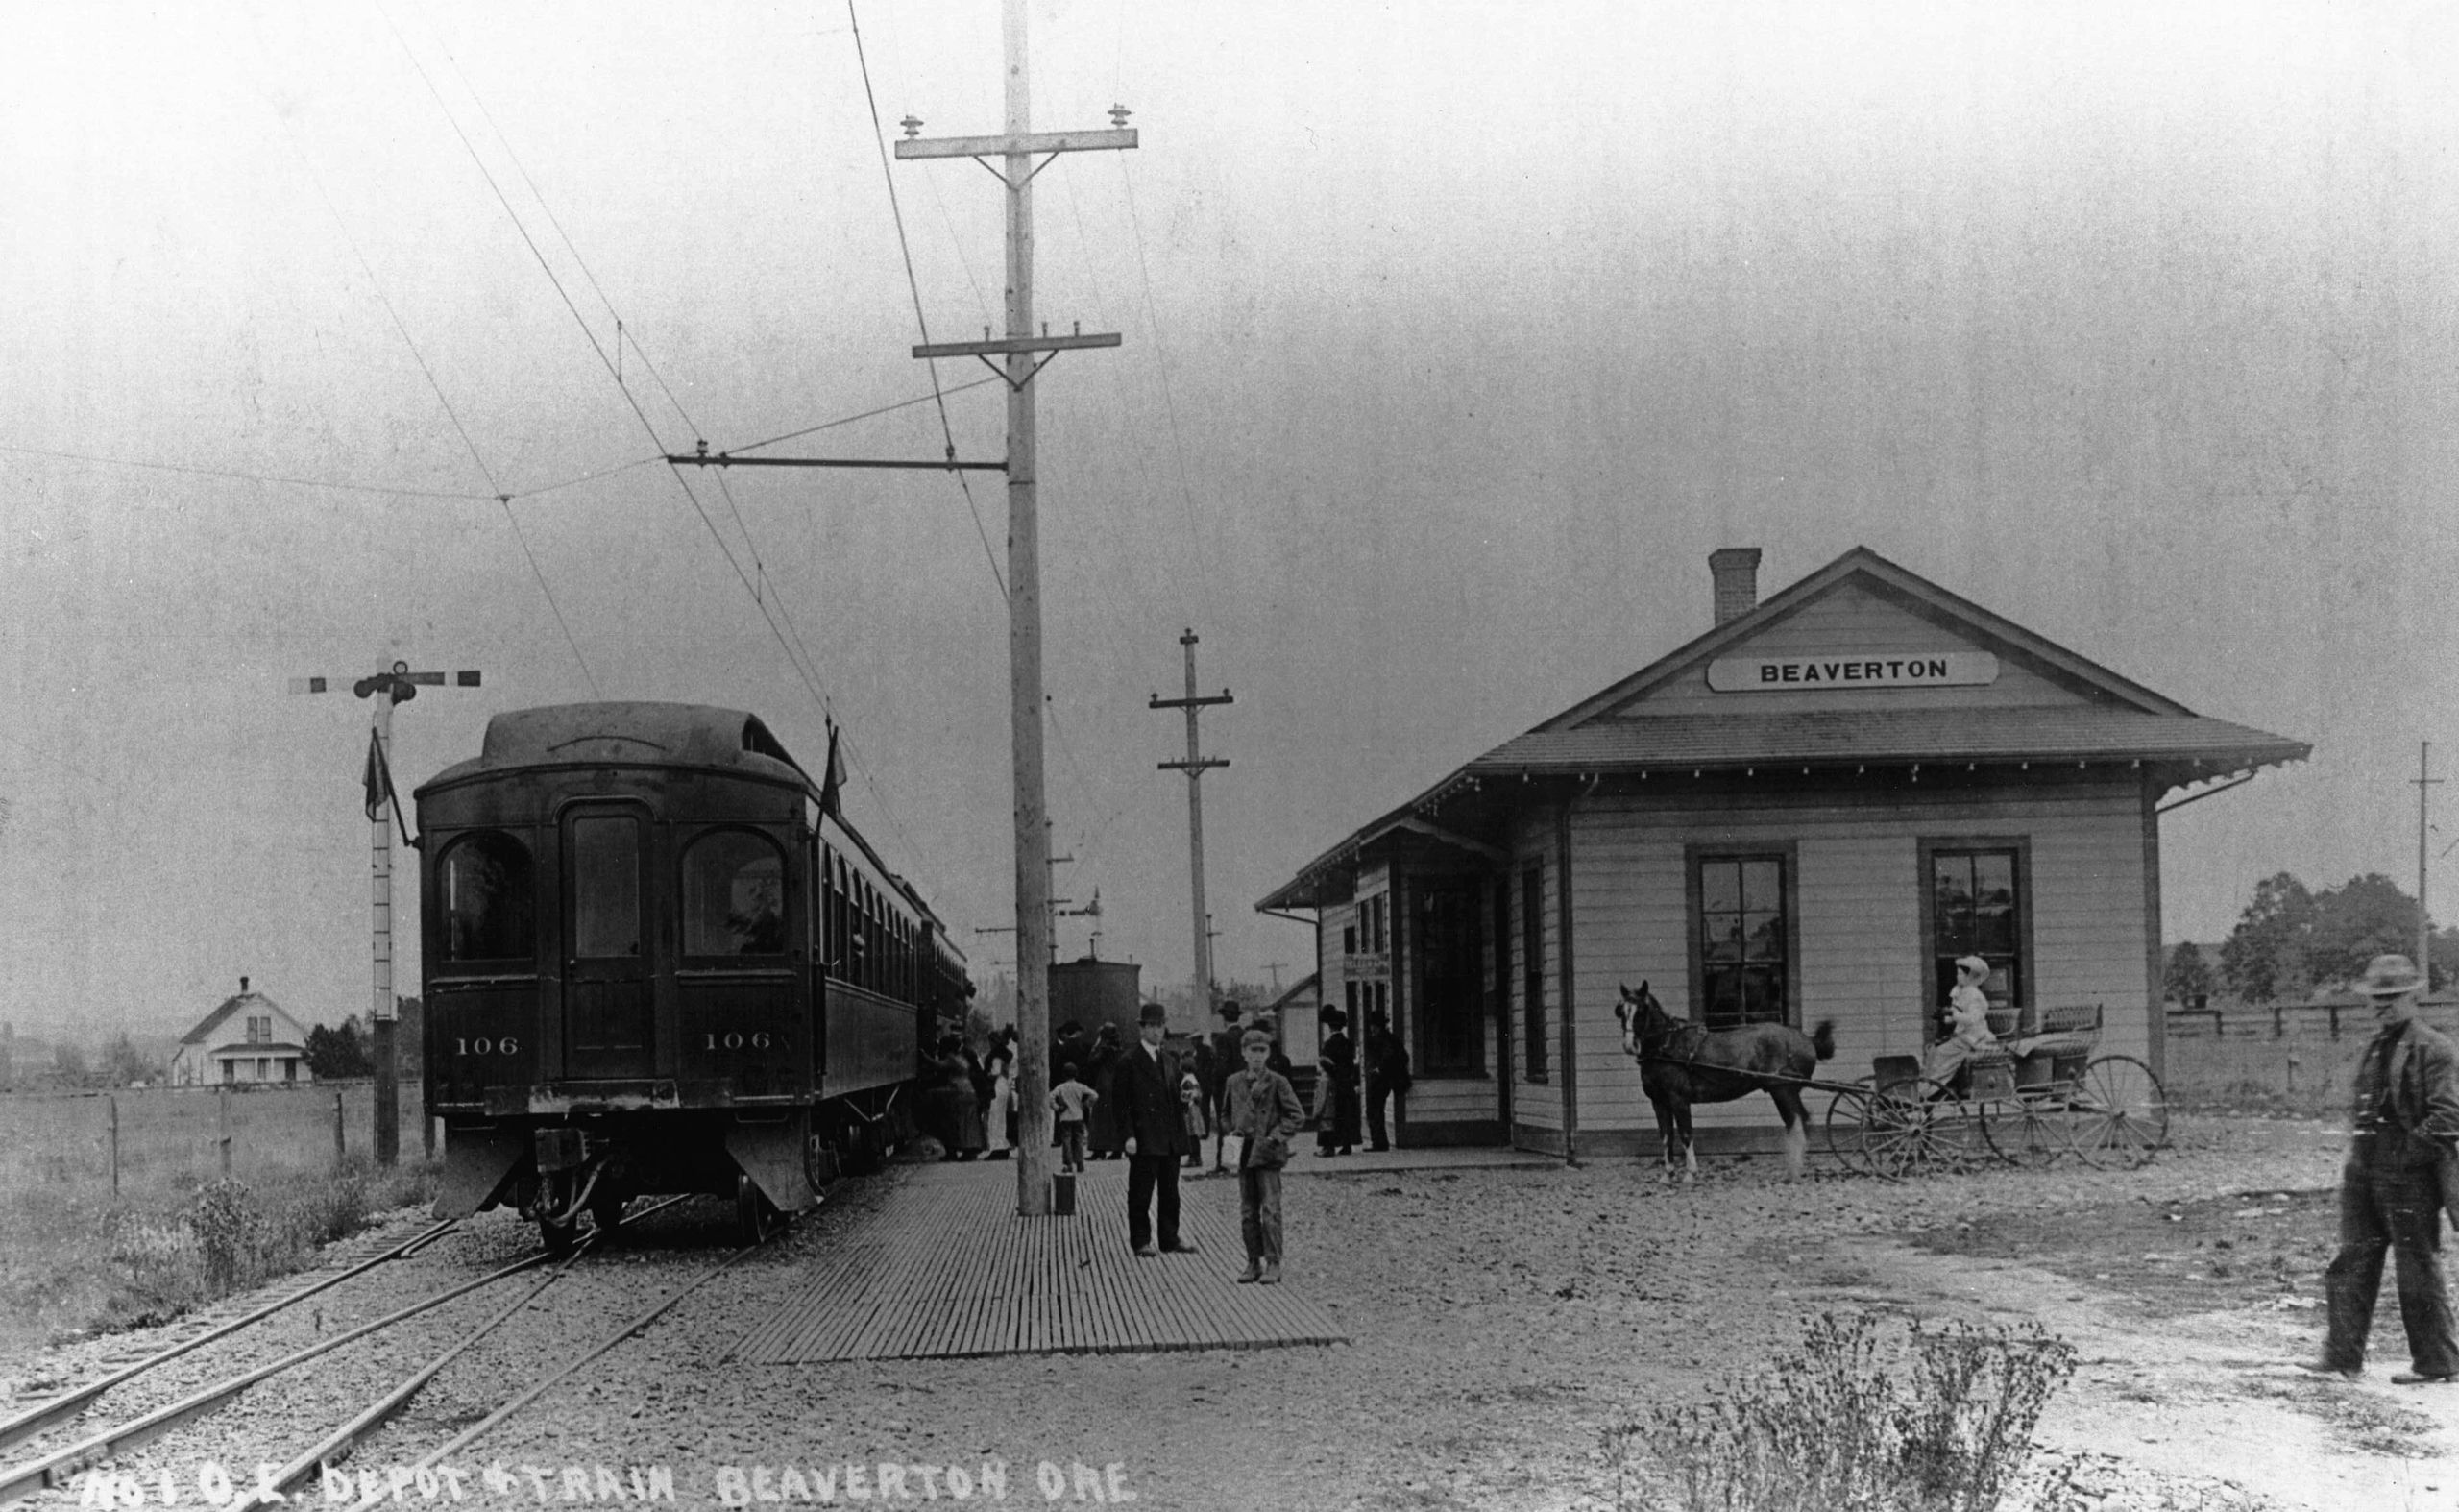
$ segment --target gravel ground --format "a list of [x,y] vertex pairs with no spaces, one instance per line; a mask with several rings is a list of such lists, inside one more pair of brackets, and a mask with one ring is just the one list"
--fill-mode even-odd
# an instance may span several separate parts
[[[1290,1282],[1327,1303],[1353,1339],[1340,1348],[735,1368],[727,1357],[752,1320],[798,1293],[806,1260],[893,1200],[900,1172],[841,1187],[821,1212],[452,1460],[466,1503],[506,1506],[636,1499],[653,1467],[672,1476],[678,1505],[715,1505],[727,1491],[816,1496],[821,1469],[839,1501],[858,1487],[874,1500],[983,1500],[996,1487],[985,1465],[1004,1466],[1007,1501],[1041,1505],[1051,1473],[1065,1502],[1127,1492],[1145,1508],[1587,1508],[1619,1504],[1606,1430],[1765,1365],[1823,1309],[1994,1322],[2037,1321],[2079,1345],[2083,1365],[2042,1421],[2037,1467],[2065,1476],[2070,1506],[2130,1508],[2459,1507],[2459,1404],[2378,1383],[2344,1386],[2296,1378],[2279,1368],[2314,1351],[2313,1269],[2325,1255],[2341,1136],[2314,1123],[2199,1119],[2179,1129],[2180,1149],[2143,1172],[2005,1171],[1894,1185],[1825,1173],[1785,1183],[1774,1160],[1716,1160],[1695,1187],[1666,1187],[1648,1165],[1371,1172],[1302,1156],[1288,1183]],[[404,1463],[670,1292],[725,1251],[726,1214],[703,1202],[656,1217],[632,1243],[589,1261],[444,1375],[361,1456],[364,1467]],[[189,1506],[207,1460],[243,1482],[502,1305],[502,1286],[252,1392],[245,1402],[137,1451],[120,1469],[158,1506],[163,1475]],[[246,1359],[266,1358],[525,1251],[522,1226],[492,1214],[421,1255],[307,1304],[253,1342],[212,1347],[110,1403],[116,1421]],[[84,1375],[143,1343],[127,1335],[15,1364],[14,1381]],[[1234,1204],[1231,1183],[1199,1181],[1187,1201]],[[1232,1273],[1238,1257],[1207,1255],[1179,1262]],[[76,1505],[79,1492],[59,1489],[36,1504]]]

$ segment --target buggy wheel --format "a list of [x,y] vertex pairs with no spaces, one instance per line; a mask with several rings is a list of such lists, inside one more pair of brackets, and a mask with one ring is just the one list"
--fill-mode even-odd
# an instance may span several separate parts
[[1853,1086],[1836,1090],[1825,1115],[1826,1150],[1847,1170],[1864,1174],[1874,1172],[1864,1144],[1865,1131],[1870,1115],[1872,1098],[1870,1078],[1863,1078]]
[[1889,1179],[1963,1170],[1971,1166],[1986,1147],[1986,1139],[1972,1110],[1953,1088],[1924,1077],[1873,1093],[1863,1128],[1863,1150],[1871,1169]]
[[2113,1055],[2093,1059],[2085,1068],[2074,1098],[2076,1152],[2086,1163],[2103,1168],[2130,1168],[2145,1164],[2168,1140],[2168,1108],[2163,1087],[2146,1064],[2132,1056]]
[[1982,1106],[1980,1123],[1984,1139],[1999,1158],[2020,1167],[2037,1168],[2049,1165],[2074,1148],[2074,1134],[2067,1110],[2068,1098],[2042,1090],[2036,1095],[1999,1099]]

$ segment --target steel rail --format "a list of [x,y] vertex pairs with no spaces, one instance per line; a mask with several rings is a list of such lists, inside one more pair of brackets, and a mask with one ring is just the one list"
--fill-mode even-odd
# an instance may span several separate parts
[[[258,1381],[511,1276],[529,1270],[556,1258],[543,1251],[428,1297],[357,1328],[207,1387],[158,1410],[35,1460],[0,1471],[0,1505],[35,1488],[62,1486],[79,1472],[138,1447],[215,1409]],[[628,1223],[688,1199],[688,1195],[667,1199],[622,1220]],[[596,1237],[595,1232],[548,1280],[560,1276]],[[415,1249],[437,1235],[433,1230],[408,1242]],[[506,1312],[517,1310],[544,1288],[543,1284]]]
[[[498,1426],[559,1383],[643,1330],[677,1304],[788,1230],[817,1207],[785,1216],[774,1233],[740,1249],[615,1331],[579,1357],[521,1392],[485,1417],[402,1469],[402,1475],[429,1469]],[[365,1512],[400,1496],[389,1476],[385,1487],[352,1503],[347,1512]]]
[[206,1415],[257,1381],[515,1274],[536,1267],[550,1257],[542,1252],[425,1299],[377,1320],[207,1388],[137,1419],[17,1466],[0,1470],[0,1504],[37,1488],[61,1486],[75,1474],[149,1441],[193,1419]]
[[218,1340],[377,1266],[407,1256],[455,1227],[459,1220],[446,1220],[377,1255],[271,1304],[161,1352],[139,1360],[0,1423],[0,1451],[5,1451],[75,1416],[107,1391],[206,1344]]
[[[305,1479],[321,1466],[340,1456],[395,1416],[448,1364],[521,1312],[572,1269],[606,1232],[594,1229],[553,1272],[485,1323],[460,1338],[369,1406],[267,1477],[262,1475],[252,1492],[226,1504],[226,1512],[239,1512],[283,1500],[283,1494]],[[666,1199],[618,1221],[618,1228],[690,1199],[688,1194]]]

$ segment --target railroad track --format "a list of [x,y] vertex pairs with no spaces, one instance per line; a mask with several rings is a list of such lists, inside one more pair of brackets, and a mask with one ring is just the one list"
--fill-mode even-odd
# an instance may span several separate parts
[[[0,1505],[42,1489],[65,1486],[77,1476],[230,1404],[254,1385],[488,1286],[552,1263],[548,1273],[475,1329],[386,1389],[359,1412],[226,1505],[226,1511],[269,1504],[317,1473],[319,1466],[341,1459],[399,1412],[452,1360],[518,1316],[585,1257],[605,1231],[594,1231],[561,1261],[543,1250],[418,1300],[370,1322],[211,1384],[165,1405],[0,1471]],[[0,1448],[14,1446],[70,1420],[111,1390],[204,1345],[235,1334],[289,1306],[434,1242],[453,1225],[438,1225],[347,1268],[0,1423]],[[570,1363],[532,1385],[418,1462],[425,1469],[464,1446],[655,1320],[668,1309],[762,1246],[754,1244],[733,1252]],[[621,1228],[688,1199],[676,1196],[625,1216]],[[369,1506],[389,1493],[379,1492],[363,1502]]]

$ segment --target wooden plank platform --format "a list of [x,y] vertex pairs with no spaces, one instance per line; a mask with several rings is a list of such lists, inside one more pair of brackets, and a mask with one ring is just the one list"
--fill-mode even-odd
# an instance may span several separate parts
[[1303,1280],[1274,1286],[1239,1285],[1231,1280],[1243,1264],[1235,1181],[1224,1177],[1181,1182],[1182,1232],[1200,1253],[1138,1259],[1127,1245],[1124,1161],[1098,1162],[1079,1181],[1077,1215],[1030,1219],[1015,1216],[1015,1169],[1006,1162],[936,1164],[907,1168],[884,1204],[815,1258],[802,1296],[750,1329],[733,1354],[747,1363],[783,1364],[869,1359],[972,1357],[1019,1353],[1137,1353],[1204,1349],[1249,1349],[1341,1343],[1347,1339]]

